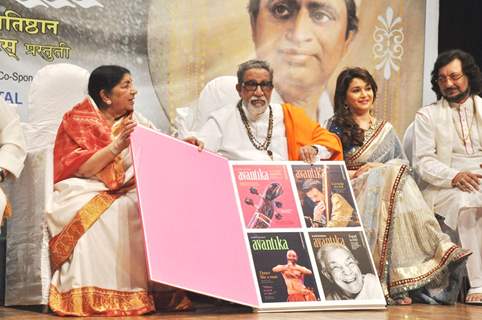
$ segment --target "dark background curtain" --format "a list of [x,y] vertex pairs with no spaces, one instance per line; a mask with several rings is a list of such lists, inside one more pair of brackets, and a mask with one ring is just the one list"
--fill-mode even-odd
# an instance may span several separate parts
[[438,48],[440,53],[450,49],[461,49],[472,54],[479,66],[482,70],[482,0],[440,0],[439,40]]

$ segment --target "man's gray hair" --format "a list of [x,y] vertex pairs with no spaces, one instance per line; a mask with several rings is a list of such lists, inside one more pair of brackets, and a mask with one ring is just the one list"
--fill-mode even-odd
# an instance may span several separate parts
[[242,84],[246,71],[250,70],[251,69],[264,69],[269,72],[270,76],[270,80],[272,81],[273,77],[273,70],[267,62],[263,60],[256,59],[252,59],[245,62],[239,65],[237,73],[238,83],[238,84]]
[[326,272],[328,270],[328,266],[326,264],[326,257],[328,253],[336,249],[341,249],[347,252],[354,260],[358,261],[354,256],[352,252],[344,245],[339,243],[328,243],[320,247],[316,255],[317,258],[321,266],[322,270]]

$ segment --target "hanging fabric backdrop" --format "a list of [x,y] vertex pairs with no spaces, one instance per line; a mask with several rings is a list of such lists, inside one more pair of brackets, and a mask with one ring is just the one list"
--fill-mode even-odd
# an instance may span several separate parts
[[[0,96],[8,102],[17,104],[22,118],[28,119],[28,88],[36,71],[46,64],[64,62],[76,64],[90,71],[100,64],[120,64],[130,69],[140,93],[136,102],[138,109],[165,131],[169,130],[176,108],[195,105],[200,91],[209,80],[222,75],[234,75],[238,64],[250,58],[259,57],[270,57],[270,49],[278,51],[276,34],[283,36],[274,24],[268,25],[274,16],[292,15],[306,0],[251,1],[260,5],[256,22],[251,25],[248,10],[249,0],[184,0],[180,1],[162,0],[151,1],[137,0],[122,1],[114,0],[3,0],[0,7]],[[354,0],[359,21],[359,30],[353,38],[324,39],[326,33],[333,37],[336,27],[346,23],[346,0],[312,0],[320,5],[317,10],[308,13],[313,32],[319,44],[316,54],[320,68],[311,69],[303,76],[297,75],[299,84],[315,80],[329,99],[333,99],[334,82],[338,73],[346,66],[360,66],[366,68],[374,75],[379,87],[376,109],[377,116],[391,121],[401,135],[412,120],[416,111],[422,105],[422,93],[425,28],[425,0]],[[284,76],[283,65],[272,61],[276,74]],[[303,10],[299,9],[300,23],[309,23],[300,17]]]

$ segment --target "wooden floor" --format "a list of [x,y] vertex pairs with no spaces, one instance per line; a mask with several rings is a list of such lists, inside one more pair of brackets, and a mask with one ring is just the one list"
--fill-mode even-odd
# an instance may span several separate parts
[[[463,304],[458,304],[454,306],[434,306],[419,304],[415,304],[410,306],[389,306],[386,310],[374,311],[338,311],[316,312],[292,313],[254,313],[235,307],[224,306],[218,307],[213,306],[200,308],[195,312],[154,314],[137,317],[126,317],[121,319],[145,319],[149,320],[160,319],[166,320],[179,319],[189,320],[193,319],[216,320],[225,319],[232,320],[236,319],[259,320],[296,320],[300,319],[307,320],[333,320],[344,319],[377,320],[397,319],[404,320],[439,319],[462,320],[482,320],[482,306],[471,306]],[[0,307],[0,319],[31,319],[35,320],[48,319],[61,319],[53,314],[40,313],[40,310],[30,310],[7,307]],[[99,317],[88,318],[91,319],[107,319]]]

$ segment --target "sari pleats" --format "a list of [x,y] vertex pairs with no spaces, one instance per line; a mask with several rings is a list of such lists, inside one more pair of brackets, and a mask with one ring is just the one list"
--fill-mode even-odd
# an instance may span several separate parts
[[394,150],[401,150],[400,144],[390,123],[382,122],[364,146],[352,154],[356,157],[347,157],[348,167],[358,166],[363,163],[374,162],[385,163],[381,166],[374,168],[351,182],[353,186],[362,221],[375,262],[384,293],[388,301],[392,301],[398,297],[407,295],[409,291],[421,288],[432,282],[443,282],[441,278],[448,276],[449,270],[448,266],[453,262],[460,261],[467,257],[467,252],[451,242],[448,236],[442,232],[433,212],[425,202],[421,193],[410,174],[410,170],[403,158],[403,152],[399,158],[394,157]]

